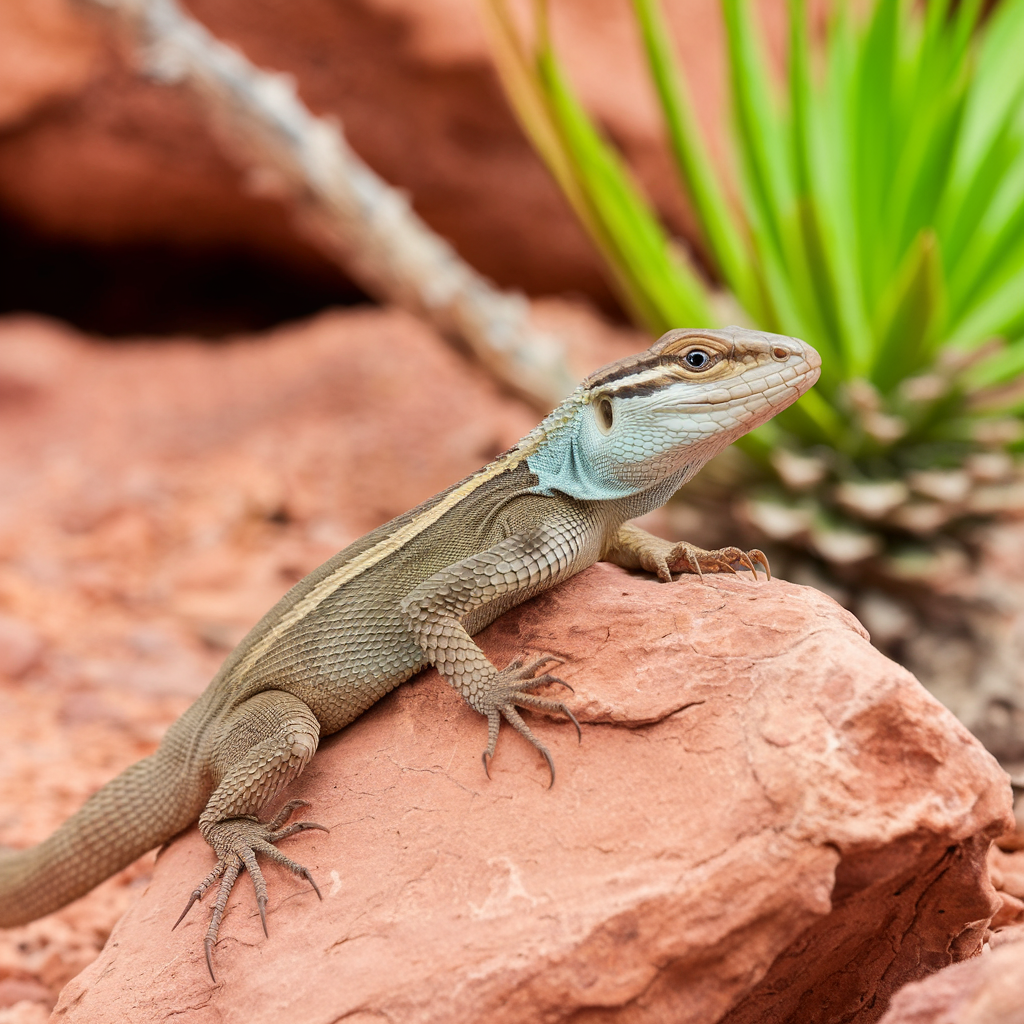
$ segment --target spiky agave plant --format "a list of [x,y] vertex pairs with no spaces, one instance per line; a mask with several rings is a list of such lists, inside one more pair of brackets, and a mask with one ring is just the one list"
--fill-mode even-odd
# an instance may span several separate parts
[[824,357],[817,389],[749,438],[744,451],[759,469],[760,488],[736,500],[746,520],[771,537],[812,554],[843,576],[921,582],[969,559],[965,527],[1001,513],[1024,510],[1024,472],[1018,457],[1024,428],[1024,0],[1002,0],[984,22],[982,0],[878,0],[863,19],[838,0],[820,48],[812,53],[805,0],[789,0],[789,48],[784,83],[769,73],[749,0],[723,0],[733,114],[731,186],[724,188],[701,136],[656,0],[632,0],[679,176],[701,228],[701,257],[716,279],[711,284],[668,237],[624,166],[577,99],[553,47],[544,0],[534,4],[534,39],[527,45],[504,0],[481,0],[490,22],[497,66],[519,119],[598,247],[628,311],[655,334],[678,324],[720,323],[721,290],[746,323],[811,341]]

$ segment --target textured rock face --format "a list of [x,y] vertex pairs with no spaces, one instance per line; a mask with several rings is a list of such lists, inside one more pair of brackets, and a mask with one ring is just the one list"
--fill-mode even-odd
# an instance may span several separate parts
[[[1024,1024],[1024,898],[1024,850],[1008,852],[993,846],[989,852],[990,876],[1001,904],[992,921],[987,944],[982,955],[944,969],[920,982],[909,984],[895,995],[881,1024]],[[1015,844],[1018,838],[1006,834],[999,842]]]
[[538,756],[506,727],[487,781],[480,765],[485,726],[433,672],[403,687],[323,747],[289,795],[312,801],[310,816],[333,829],[289,840],[286,851],[309,866],[325,891],[323,905],[299,880],[271,871],[270,939],[264,939],[246,879],[232,897],[216,951],[219,985],[211,985],[201,956],[207,909],[200,904],[176,932],[169,931],[188,893],[211,866],[210,853],[194,830],[171,844],[160,857],[150,889],[119,923],[101,957],[65,989],[56,1012],[58,1021],[155,1021],[186,1012],[190,1021],[411,1021],[741,1022],[877,1020],[895,988],[975,952],[998,905],[984,862],[989,839],[1008,825],[1010,796],[1005,776],[978,743],[904,671],[871,648],[856,621],[821,593],[780,582],[687,578],[669,586],[602,564],[505,617],[480,637],[497,664],[529,651],[559,654],[583,728],[582,747],[565,722],[536,721],[559,769],[553,790]]
[[998,947],[979,957],[951,966],[924,980],[907,986],[896,995],[880,1024],[1024,1024],[1024,942],[1016,941]]

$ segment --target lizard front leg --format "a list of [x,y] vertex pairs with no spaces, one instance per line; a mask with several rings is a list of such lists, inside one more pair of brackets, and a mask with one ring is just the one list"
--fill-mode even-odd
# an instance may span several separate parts
[[471,638],[462,621],[488,605],[495,605],[502,612],[589,564],[582,553],[586,546],[584,527],[556,523],[508,538],[489,549],[439,571],[417,586],[401,603],[402,612],[419,645],[439,674],[461,694],[470,706],[488,719],[488,743],[483,755],[485,771],[494,754],[502,717],[538,749],[548,764],[553,785],[555,772],[551,755],[518,714],[518,706],[565,714],[581,732],[574,715],[564,703],[540,698],[527,691],[550,681],[568,685],[550,674],[534,675],[543,666],[559,660],[548,655],[525,666],[519,659],[499,671]]
[[737,564],[750,570],[757,577],[756,565],[761,564],[769,580],[771,575],[767,556],[757,548],[745,551],[736,547],[728,547],[712,551],[702,549],[686,542],[670,542],[657,537],[627,521],[608,537],[601,558],[628,569],[642,569],[655,574],[664,582],[671,582],[672,573],[691,572],[703,577],[703,573],[727,571],[735,573]]
[[183,919],[191,907],[219,879],[220,883],[204,943],[208,968],[213,979],[212,952],[230,893],[243,867],[252,877],[263,929],[267,933],[266,917],[267,889],[256,855],[264,855],[309,881],[319,898],[321,894],[310,872],[278,851],[274,843],[301,830],[327,828],[311,822],[299,822],[284,826],[294,809],[306,805],[305,801],[291,800],[273,820],[264,823],[258,816],[284,786],[301,772],[318,748],[319,723],[307,705],[289,693],[273,690],[256,694],[228,715],[213,738],[210,759],[214,772],[215,788],[199,819],[199,830],[218,857],[216,866],[195,889],[174,927]]

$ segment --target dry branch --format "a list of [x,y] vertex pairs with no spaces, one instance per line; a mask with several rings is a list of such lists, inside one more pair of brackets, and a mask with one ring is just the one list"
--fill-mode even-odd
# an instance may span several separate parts
[[265,182],[271,175],[296,204],[300,226],[366,291],[382,302],[393,303],[424,318],[450,339],[464,343],[500,381],[546,412],[577,383],[565,363],[561,342],[531,326],[528,301],[520,294],[501,291],[477,272],[415,214],[404,194],[387,184],[351,150],[336,119],[315,116],[300,99],[291,75],[265,71],[219,40],[171,0],[89,0],[115,12],[128,26],[145,73],[162,82],[187,86],[198,94],[215,127],[236,157]]

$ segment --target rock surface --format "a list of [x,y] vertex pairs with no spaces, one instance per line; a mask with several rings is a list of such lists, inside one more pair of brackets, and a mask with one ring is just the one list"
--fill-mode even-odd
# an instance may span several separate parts
[[1024,1024],[1024,941],[1019,940],[987,951],[983,955],[949,967],[926,979],[906,986],[895,997],[880,1024]]
[[[1007,852],[994,845],[989,852],[990,877],[1002,903],[991,923],[987,946],[979,956],[946,968],[919,982],[909,984],[896,994],[881,1024],[1024,1024],[1024,873],[1024,850]],[[1006,834],[1000,843],[1015,838]]]
[[0,4],[0,98],[0,130],[9,129],[29,119],[43,107],[75,94],[86,87],[95,70],[99,49],[97,28],[86,19],[77,16],[66,0],[35,0],[30,5],[12,0]]
[[263,938],[248,884],[243,879],[231,901],[216,952],[219,985],[211,985],[201,953],[207,910],[201,904],[175,933],[169,930],[188,892],[210,868],[209,851],[193,830],[164,849],[149,888],[117,926],[102,956],[64,990],[54,1018],[63,1022],[158,1021],[187,1012],[190,1021],[417,1021],[755,1022],[877,1020],[896,987],[977,952],[997,900],[985,867],[987,843],[1009,822],[1010,795],[1005,775],[975,740],[908,673],[873,650],[855,620],[821,593],[778,581],[685,578],[671,587],[601,564],[498,621],[480,639],[499,665],[518,653],[551,652],[561,656],[584,732],[580,748],[570,725],[545,719],[535,723],[559,766],[553,790],[538,755],[506,728],[488,782],[479,763],[484,725],[433,672],[388,697],[322,749],[288,796],[313,801],[312,816],[333,829],[288,841],[288,851],[309,866],[325,890],[323,905],[297,879],[271,871],[270,939]]

